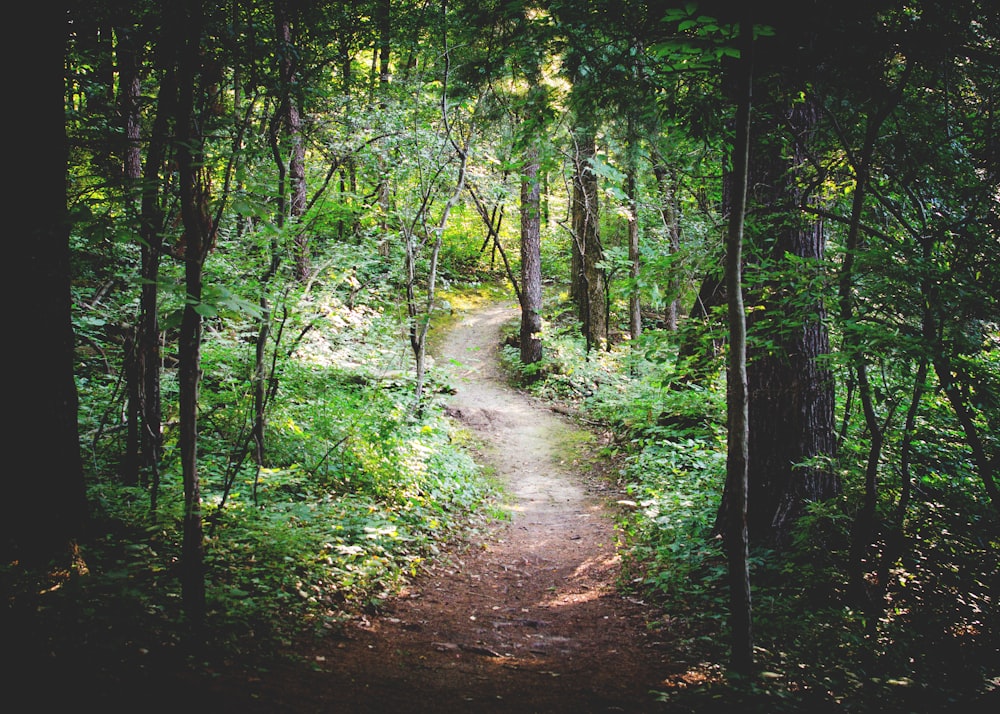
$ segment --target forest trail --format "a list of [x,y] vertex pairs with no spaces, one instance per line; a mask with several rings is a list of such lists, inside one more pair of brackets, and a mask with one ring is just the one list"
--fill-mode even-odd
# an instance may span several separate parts
[[450,555],[369,621],[352,624],[330,642],[329,651],[315,653],[316,672],[269,672],[252,684],[254,699],[268,711],[365,712],[538,712],[656,712],[655,690],[678,665],[670,663],[670,647],[646,630],[647,619],[654,616],[641,605],[614,592],[619,568],[611,491],[587,461],[594,446],[591,435],[538,402],[502,384],[496,367],[501,325],[518,315],[509,304],[491,304],[462,315],[437,349],[438,363],[447,362],[456,390],[448,410],[479,438],[481,462],[493,469],[508,493],[510,518],[491,525],[474,544]]

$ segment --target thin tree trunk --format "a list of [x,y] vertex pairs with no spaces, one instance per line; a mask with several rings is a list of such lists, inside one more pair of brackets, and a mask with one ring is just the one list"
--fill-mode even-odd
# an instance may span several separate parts
[[604,272],[598,266],[604,257],[599,231],[598,180],[590,165],[596,153],[596,140],[592,129],[585,129],[580,132],[577,146],[572,211],[573,265],[578,312],[588,351],[594,347],[603,348],[608,344],[607,303]]
[[[138,46],[136,39],[137,29],[132,24],[131,14],[127,13],[117,30],[118,42],[117,49],[119,86],[118,99],[118,111],[123,132],[122,163],[125,203],[130,216],[136,210],[137,197],[141,196],[142,160],[140,125],[140,80]],[[143,392],[138,363],[140,354],[138,336],[141,328],[137,325],[127,341],[125,355],[126,389],[128,402],[126,452],[122,472],[123,482],[127,485],[135,485],[139,483],[142,419],[141,405]]]
[[[254,418],[251,433],[254,446],[254,458],[257,469],[255,477],[255,493],[260,470],[265,465],[265,439],[268,372],[267,365],[267,344],[270,339],[273,314],[268,295],[271,281],[277,273],[281,262],[281,254],[277,234],[272,234],[270,242],[270,257],[268,265],[260,280],[259,315],[257,325],[257,333],[255,346],[254,387],[254,398],[253,402]],[[272,154],[278,174],[277,191],[277,210],[275,216],[275,222],[280,231],[286,224],[286,197],[287,175],[278,137],[279,114],[272,118],[269,138]]]
[[627,121],[627,168],[625,192],[628,198],[628,247],[629,253],[631,286],[629,294],[629,327],[631,340],[636,340],[642,335],[641,292],[639,286],[639,278],[641,265],[639,239],[640,235],[639,210],[636,175],[637,170],[636,145],[637,138],[635,134],[634,119],[630,114]]
[[[667,234],[669,255],[676,256],[680,249],[680,230],[678,198],[678,182],[676,170],[669,170],[658,157],[652,169],[659,189],[661,205],[660,211],[664,228]],[[665,329],[672,332],[677,331],[680,307],[679,293],[680,283],[677,277],[678,268],[671,267],[667,290],[667,300],[664,310],[664,319]]]
[[752,606],[748,546],[748,483],[749,437],[748,394],[746,352],[746,321],[742,292],[742,248],[748,177],[750,122],[752,99],[752,24],[745,16],[740,23],[741,58],[738,62],[737,110],[731,179],[733,200],[726,239],[726,261],[725,276],[728,300],[729,352],[727,379],[727,404],[728,424],[727,447],[727,489],[729,493],[725,533],[730,590],[731,664],[734,671],[745,674],[753,669]]
[[538,362],[542,357],[542,342],[540,337],[542,326],[541,314],[542,300],[540,247],[540,225],[541,221],[540,210],[539,159],[537,145],[533,144],[526,152],[524,171],[521,182],[521,300],[520,349],[521,362],[526,365]]
[[[382,110],[386,109],[388,92],[390,82],[391,34],[391,0],[377,0],[378,52],[379,79],[378,83],[379,105]],[[391,245],[389,241],[390,185],[389,173],[383,157],[378,154],[379,177],[375,192],[379,213],[380,239],[378,243],[379,254],[387,258],[391,252]]]
[[377,17],[379,50],[378,54],[379,66],[379,83],[383,92],[390,81],[391,22],[391,0],[377,0]]
[[181,211],[185,235],[184,263],[186,299],[178,343],[179,367],[178,371],[179,391],[180,448],[184,490],[184,505],[181,582],[184,613],[196,627],[203,623],[206,607],[203,529],[200,478],[198,468],[198,403],[202,325],[200,306],[202,295],[204,260],[211,244],[212,230],[208,207],[208,189],[203,175],[200,130],[194,119],[195,101],[195,79],[199,66],[202,13],[201,0],[189,0],[179,11],[179,34],[183,43],[178,63],[177,156]]
[[156,114],[151,130],[143,173],[140,224],[140,252],[142,284],[140,290],[140,320],[138,337],[136,370],[141,414],[140,479],[149,483],[150,507],[154,514],[157,510],[160,482],[159,466],[162,455],[162,407],[160,381],[161,342],[158,315],[158,284],[163,245],[164,212],[161,203],[161,172],[166,161],[172,123],[177,111],[177,86],[174,51],[169,38],[161,42],[159,61],[165,72],[158,93]]
[[[878,470],[884,443],[884,432],[876,414],[867,367],[867,359],[856,333],[847,332],[843,346],[849,355],[852,367],[852,388],[858,395],[870,440],[865,472],[865,497],[852,525],[851,543],[849,551],[848,580],[852,599],[870,615],[875,615],[875,622],[870,625],[876,627],[878,616],[873,611],[875,599],[869,591],[865,578],[877,528]],[[838,289],[838,299],[841,322],[848,325],[854,318],[854,267],[856,256],[862,245],[860,228],[864,203],[867,198],[870,165],[878,132],[888,114],[884,109],[870,118],[866,127],[865,138],[860,152],[853,160],[855,183],[852,205]],[[845,408],[845,432],[848,415]],[[870,629],[869,636],[875,632]]]
[[[412,229],[406,239],[407,303],[410,324],[409,329],[410,340],[415,360],[415,398],[417,413],[422,415],[423,405],[423,390],[425,374],[426,338],[434,305],[438,263],[444,232],[452,209],[458,202],[465,188],[468,157],[473,138],[473,130],[471,124],[464,145],[457,143],[448,113],[447,97],[450,66],[446,29],[444,49],[445,65],[440,104],[445,139],[458,156],[459,162],[455,189],[447,200],[434,231],[435,237],[429,261],[427,290],[422,310],[416,300],[416,248]],[[425,204],[420,212],[427,212],[427,201],[425,196]],[[442,13],[446,10],[443,2]]]
[[[305,153],[299,105],[299,98],[293,90],[296,80],[297,68],[293,60],[293,42],[288,0],[276,0],[275,5],[275,22],[278,41],[283,46],[282,57],[279,69],[282,96],[281,101],[281,114],[289,144],[288,177],[291,197],[288,203],[288,216],[294,224],[305,214],[307,202],[307,188],[305,178]],[[304,283],[311,278],[310,249],[307,232],[299,228],[295,238],[295,266],[297,279]]]
[[[66,182],[68,147],[65,125],[65,99],[64,66],[67,36],[66,9],[39,3],[25,7],[29,17],[18,17],[31,31],[33,58],[32,72],[12,72],[12,96],[31,97],[32,117],[19,128],[15,156],[19,179],[8,186],[10,206],[30,207],[26,221],[18,222],[9,242],[8,266],[17,273],[15,285],[32,287],[32,300],[22,301],[8,312],[6,328],[18,339],[7,351],[9,373],[18,384],[7,401],[8,412],[4,438],[12,450],[7,453],[9,467],[4,481],[3,516],[0,520],[0,555],[5,565],[16,561],[29,566],[43,565],[67,552],[79,559],[76,539],[86,534],[87,503],[78,429],[78,397],[74,378],[75,342],[72,324],[71,274]],[[82,560],[78,561],[76,574],[82,574]]]

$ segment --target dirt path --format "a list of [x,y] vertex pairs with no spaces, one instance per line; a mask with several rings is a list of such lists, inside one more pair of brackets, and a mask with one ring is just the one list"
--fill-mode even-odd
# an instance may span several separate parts
[[607,488],[585,463],[589,435],[548,408],[502,385],[496,376],[496,352],[501,324],[517,315],[509,305],[494,305],[468,313],[446,337],[437,360],[450,362],[457,391],[450,403],[450,412],[483,440],[482,457],[507,487],[511,517],[463,552],[456,553],[370,622],[351,627],[329,652],[316,654],[317,671],[296,682],[273,674],[254,684],[257,699],[271,711],[418,712],[656,712],[655,690],[670,669],[666,648],[646,631],[647,611],[614,593],[614,583],[619,568]]

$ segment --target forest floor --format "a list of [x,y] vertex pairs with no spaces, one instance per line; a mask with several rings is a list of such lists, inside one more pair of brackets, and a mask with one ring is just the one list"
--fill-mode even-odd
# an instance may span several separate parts
[[482,465],[492,470],[507,494],[509,518],[496,521],[473,541],[450,552],[372,618],[355,621],[307,657],[314,666],[276,668],[245,683],[244,692],[264,710],[274,712],[648,712],[658,710],[657,692],[665,688],[667,675],[682,676],[689,666],[672,660],[672,646],[646,627],[657,616],[642,603],[619,595],[615,588],[620,567],[613,514],[616,504],[613,476],[602,472],[595,436],[547,406],[505,385],[496,365],[502,325],[518,314],[510,305],[492,304],[461,316],[436,349],[438,363],[447,363],[455,389],[448,411],[474,435]]
[[[668,709],[660,694],[692,689],[718,678],[720,672],[696,661],[688,661],[664,614],[616,589],[621,567],[615,517],[619,499],[612,462],[599,456],[600,438],[550,406],[506,385],[497,363],[502,327],[518,313],[510,304],[489,303],[457,316],[434,349],[438,365],[446,365],[455,389],[447,410],[470,434],[480,462],[503,485],[506,517],[488,521],[469,541],[452,545],[397,597],[385,603],[375,615],[353,618],[321,640],[306,639],[281,656],[229,662],[223,667],[179,668],[153,661],[95,678],[85,657],[63,664],[68,669],[6,669],[5,673],[32,702],[32,711],[57,711],[68,705],[91,703],[106,711],[268,712],[434,713],[473,712],[519,713],[655,712]],[[671,711],[689,711],[674,701]]]
[[447,409],[473,434],[482,464],[504,485],[509,518],[496,520],[474,540],[454,548],[373,617],[356,620],[293,663],[279,665],[239,681],[223,675],[201,702],[215,701],[225,709],[273,712],[578,712],[650,712],[659,710],[658,691],[682,684],[690,665],[674,660],[674,646],[646,626],[660,614],[615,590],[620,567],[614,518],[617,498],[613,476],[595,455],[599,445],[595,436],[553,409],[505,385],[496,365],[502,325],[518,313],[509,305],[494,303],[461,316],[436,348],[438,362],[448,364],[456,391]]

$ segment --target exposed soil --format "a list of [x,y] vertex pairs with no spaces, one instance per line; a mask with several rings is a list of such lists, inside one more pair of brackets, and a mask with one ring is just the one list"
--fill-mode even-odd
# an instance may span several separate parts
[[594,437],[553,410],[502,384],[495,365],[501,324],[517,315],[509,305],[492,305],[464,316],[440,345],[438,361],[449,361],[457,391],[450,403],[449,412],[480,438],[482,461],[493,468],[509,494],[509,520],[500,521],[471,545],[451,554],[376,617],[349,627],[326,651],[315,653],[319,672],[272,672],[248,684],[255,698],[267,711],[434,712],[555,712],[656,711],[655,693],[672,667],[667,646],[646,629],[652,614],[640,603],[618,596],[614,585],[619,569],[613,518],[614,492],[591,462]]

